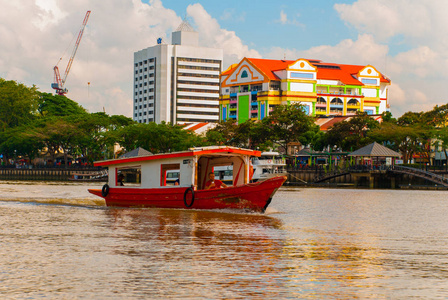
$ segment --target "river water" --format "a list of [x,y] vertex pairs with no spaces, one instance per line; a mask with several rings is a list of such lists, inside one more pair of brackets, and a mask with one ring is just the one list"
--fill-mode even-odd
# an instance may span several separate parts
[[87,188],[101,185],[44,183],[0,182],[0,299],[298,299],[410,299],[448,299],[448,191],[432,191],[280,188],[265,215],[240,212],[155,209],[127,209],[107,208],[101,199],[89,194]]

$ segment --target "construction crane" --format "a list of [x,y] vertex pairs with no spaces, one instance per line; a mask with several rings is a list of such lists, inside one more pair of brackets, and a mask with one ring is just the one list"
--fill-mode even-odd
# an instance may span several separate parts
[[58,66],[54,66],[54,81],[51,85],[52,88],[55,89],[56,94],[64,96],[68,91],[64,86],[66,80],[69,73],[75,56],[82,37],[84,30],[85,27],[89,18],[91,11],[87,11],[76,41],[72,54],[68,62],[68,64],[65,71],[64,76],[61,80],[61,78]]

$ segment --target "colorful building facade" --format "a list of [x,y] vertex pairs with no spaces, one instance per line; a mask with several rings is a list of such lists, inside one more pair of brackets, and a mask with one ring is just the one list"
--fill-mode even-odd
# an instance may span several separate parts
[[269,115],[276,105],[298,103],[302,104],[307,114],[314,116],[345,115],[354,115],[358,111],[363,111],[369,114],[379,114],[389,110],[388,99],[388,88],[391,82],[388,78],[377,71],[375,67],[368,65],[364,66],[327,63],[317,60],[298,59],[297,61],[244,58],[239,64],[233,65],[221,75],[220,112],[220,120],[236,119],[239,123],[249,120],[260,120]]

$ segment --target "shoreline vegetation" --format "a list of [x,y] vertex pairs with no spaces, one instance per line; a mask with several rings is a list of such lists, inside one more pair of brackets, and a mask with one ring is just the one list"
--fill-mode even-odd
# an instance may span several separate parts
[[[410,176],[392,177],[386,172],[378,173],[374,174],[375,178],[372,184],[367,177],[358,179],[350,174],[331,179],[325,182],[315,184],[312,180],[322,174],[322,168],[307,169],[299,170],[290,168],[288,171],[288,179],[283,186],[290,187],[317,188],[346,188],[369,189],[402,189],[425,190],[448,190],[448,188],[435,184],[429,182],[423,179]],[[55,182],[82,182],[91,183],[98,182],[99,185],[107,181],[107,176],[98,176],[93,179],[88,175],[104,175],[105,170],[98,168],[75,168],[65,169],[61,168],[29,168],[25,169],[9,168],[0,168],[0,182],[16,181]],[[447,178],[446,170],[439,170],[439,174]]]
[[[315,124],[316,117],[307,115],[300,104],[278,105],[262,120],[257,121],[251,120],[238,124],[231,120],[219,123],[203,135],[198,135],[193,131],[183,129],[183,125],[175,125],[167,123],[138,123],[127,117],[119,115],[110,116],[103,112],[91,113],[67,97],[39,92],[36,86],[28,87],[15,81],[0,78],[0,155],[1,167],[22,166],[42,167],[59,166],[69,170],[73,165],[82,166],[91,166],[94,161],[114,158],[136,148],[141,147],[155,154],[185,150],[194,146],[224,145],[261,150],[271,149],[286,154],[291,144],[309,148],[313,151],[325,151],[330,152],[335,149],[341,152],[351,152],[375,141],[402,154],[404,164],[412,162],[429,167],[447,165],[448,131],[448,104],[434,107],[430,112],[409,112],[395,120],[390,112],[382,113],[380,122],[363,112],[359,112],[348,120],[336,123],[326,131],[321,131],[319,126]],[[318,163],[311,159],[305,162],[310,167],[315,167]],[[440,153],[439,158],[434,157],[434,153]],[[339,158],[338,163],[344,162]]]

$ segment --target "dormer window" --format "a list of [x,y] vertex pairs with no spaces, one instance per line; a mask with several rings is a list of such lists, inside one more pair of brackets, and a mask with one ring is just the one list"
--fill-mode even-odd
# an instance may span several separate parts
[[373,85],[377,85],[377,80],[375,79],[369,79],[363,78],[362,81],[363,84]]
[[296,72],[291,72],[290,75],[291,78],[308,79],[314,79],[314,74],[312,73]]

